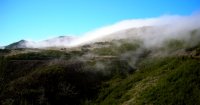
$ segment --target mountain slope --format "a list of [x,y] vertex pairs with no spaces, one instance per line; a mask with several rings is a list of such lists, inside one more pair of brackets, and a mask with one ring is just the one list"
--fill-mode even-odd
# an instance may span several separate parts
[[5,49],[11,49],[26,48],[41,48],[56,47],[65,47],[69,45],[70,45],[71,42],[77,39],[77,37],[67,36],[60,36],[58,37],[57,37],[50,39],[45,40],[37,42],[33,42],[24,40],[21,40],[19,41],[6,46],[5,45]]
[[23,48],[27,48],[26,43],[27,43],[29,42],[25,40],[21,40],[17,42],[15,42],[7,46],[5,46],[5,49],[12,49]]
[[173,105],[171,104],[180,105],[192,105],[196,104],[197,105],[200,103],[199,101],[200,95],[199,96],[200,91],[199,84],[200,79],[199,77],[200,71],[199,60],[194,59],[186,57],[184,59],[180,57],[172,57],[168,58],[155,58],[143,61],[143,63],[138,67],[139,71],[135,73],[130,75],[126,78],[121,79],[117,78],[111,80],[107,82],[103,85],[100,93],[95,101],[89,102],[85,105],[91,104],[92,105],[96,104],[99,105],[111,105],[109,104],[118,105],[144,105],[142,104],[149,105]]
[[[77,105],[142,105],[147,104],[152,105],[199,105],[200,103],[200,55],[200,29],[189,29],[186,31],[173,31],[167,32],[164,27],[158,28],[147,27],[147,28],[130,29],[127,36],[131,36],[127,38],[112,39],[80,45],[75,47],[65,48],[57,48],[57,50],[43,49],[28,49],[24,48],[23,50],[11,49],[5,49],[1,50],[0,57],[0,104],[5,105]],[[40,46],[42,48],[47,44],[49,45],[44,47],[50,47],[52,42],[59,42],[58,44],[54,43],[52,45],[67,44],[66,40],[70,41],[71,39],[67,37],[59,37],[51,40],[46,40],[34,45]],[[126,34],[127,29],[122,32],[110,35],[118,37],[121,34]],[[26,43],[26,41],[20,41],[20,43],[14,43],[12,48],[21,43]],[[164,31],[164,33],[160,33],[160,31]]]
[[[19,54],[3,56],[0,57],[0,94],[1,104],[14,105],[30,104],[37,105],[75,105],[79,104],[86,105],[134,105],[150,104],[160,105],[167,104],[165,105],[174,104],[182,105],[184,104],[191,105],[200,104],[199,100],[200,94],[199,82],[200,68],[199,62],[200,44],[199,44],[194,47],[183,48],[177,40],[168,41],[165,48],[149,49],[145,49],[141,48],[141,41],[120,40],[111,42],[103,42],[81,47],[76,49],[66,50],[61,51],[55,50],[42,50],[38,52],[19,53]],[[166,55],[155,54],[161,51],[165,51],[166,47],[170,54]],[[173,46],[169,50],[168,45]]]

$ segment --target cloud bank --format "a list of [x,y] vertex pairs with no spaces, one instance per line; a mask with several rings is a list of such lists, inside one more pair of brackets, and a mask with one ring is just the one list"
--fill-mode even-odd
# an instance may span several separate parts
[[[182,34],[185,38],[184,34],[194,29],[199,29],[200,27],[200,20],[200,16],[199,14],[195,14],[190,16],[168,15],[155,18],[140,19],[136,19],[126,20],[116,23],[112,25],[103,27],[84,34],[82,38],[71,43],[70,46],[77,46],[79,45],[88,43],[93,42],[101,38],[105,37],[105,38],[114,33],[116,33],[125,30],[137,28],[148,27],[155,27],[145,33],[144,32],[138,33],[137,32],[137,36],[138,34],[146,41],[151,39],[154,40],[163,39],[171,37],[182,37]],[[126,31],[123,32],[119,34],[121,34],[122,37],[124,35]],[[132,33],[132,36],[134,36],[134,33]],[[148,37],[147,35],[148,33]]]
[[200,29],[200,14],[195,14],[188,16],[170,15],[166,15],[154,18],[136,19],[124,20],[120,22],[115,23],[115,24],[99,28],[91,31],[84,34],[82,34],[80,38],[71,38],[69,37],[65,38],[65,37],[42,41],[36,42],[27,42],[26,45],[27,47],[34,48],[56,47],[74,47],[94,42],[99,40],[100,39],[109,39],[107,38],[116,39],[122,37],[124,38],[129,37],[137,37],[142,39],[146,45],[147,47],[157,45],[168,38],[176,38],[180,39],[181,38],[185,39],[189,39],[189,36],[187,34],[191,31],[196,29]]

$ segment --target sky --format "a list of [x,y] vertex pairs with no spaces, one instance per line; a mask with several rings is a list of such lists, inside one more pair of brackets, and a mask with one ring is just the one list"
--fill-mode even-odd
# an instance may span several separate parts
[[194,13],[199,12],[200,8],[200,0],[0,0],[0,46],[8,45],[9,44],[23,39],[35,41],[42,40],[59,36],[69,35],[70,36],[80,36],[90,31],[95,29],[113,24],[123,20],[134,19],[147,18],[156,17],[164,15],[181,15],[185,16],[190,15]]

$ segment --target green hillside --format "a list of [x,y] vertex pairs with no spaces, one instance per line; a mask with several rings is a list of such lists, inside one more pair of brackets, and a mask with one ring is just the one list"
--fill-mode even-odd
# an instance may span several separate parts
[[[140,41],[124,41],[120,41],[120,45],[115,42],[111,43],[105,42],[95,44],[69,50],[42,50],[35,52],[18,51],[15,55],[12,50],[1,50],[0,63],[0,104],[3,105],[145,105],[143,104],[152,105],[200,105],[200,49],[199,45],[192,47],[183,48],[182,42],[176,40],[166,41],[166,45],[162,48],[150,49],[141,48],[142,42]],[[167,50],[170,54],[163,56],[155,53],[159,51],[162,52]]]
[[185,57],[184,58],[178,57],[171,57],[167,58],[159,58],[149,59],[142,62],[139,66],[138,71],[134,73],[129,75],[125,78],[118,78],[112,79],[108,81],[103,84],[99,95],[95,100],[91,102],[91,105],[134,105],[145,105],[143,104],[152,105],[196,105],[200,104],[200,83],[200,64],[199,60],[194,59]]

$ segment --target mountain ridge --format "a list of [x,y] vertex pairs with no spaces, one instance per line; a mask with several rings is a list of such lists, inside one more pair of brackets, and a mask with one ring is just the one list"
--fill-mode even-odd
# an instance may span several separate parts
[[44,48],[53,47],[65,47],[61,45],[67,44],[66,45],[66,46],[70,44],[73,40],[77,39],[77,37],[71,36],[57,36],[59,37],[55,37],[53,38],[47,39],[40,41],[37,42],[25,40],[23,39],[19,41],[15,42],[5,46],[4,48],[7,49],[11,49],[26,48],[36,48],[40,47]]

